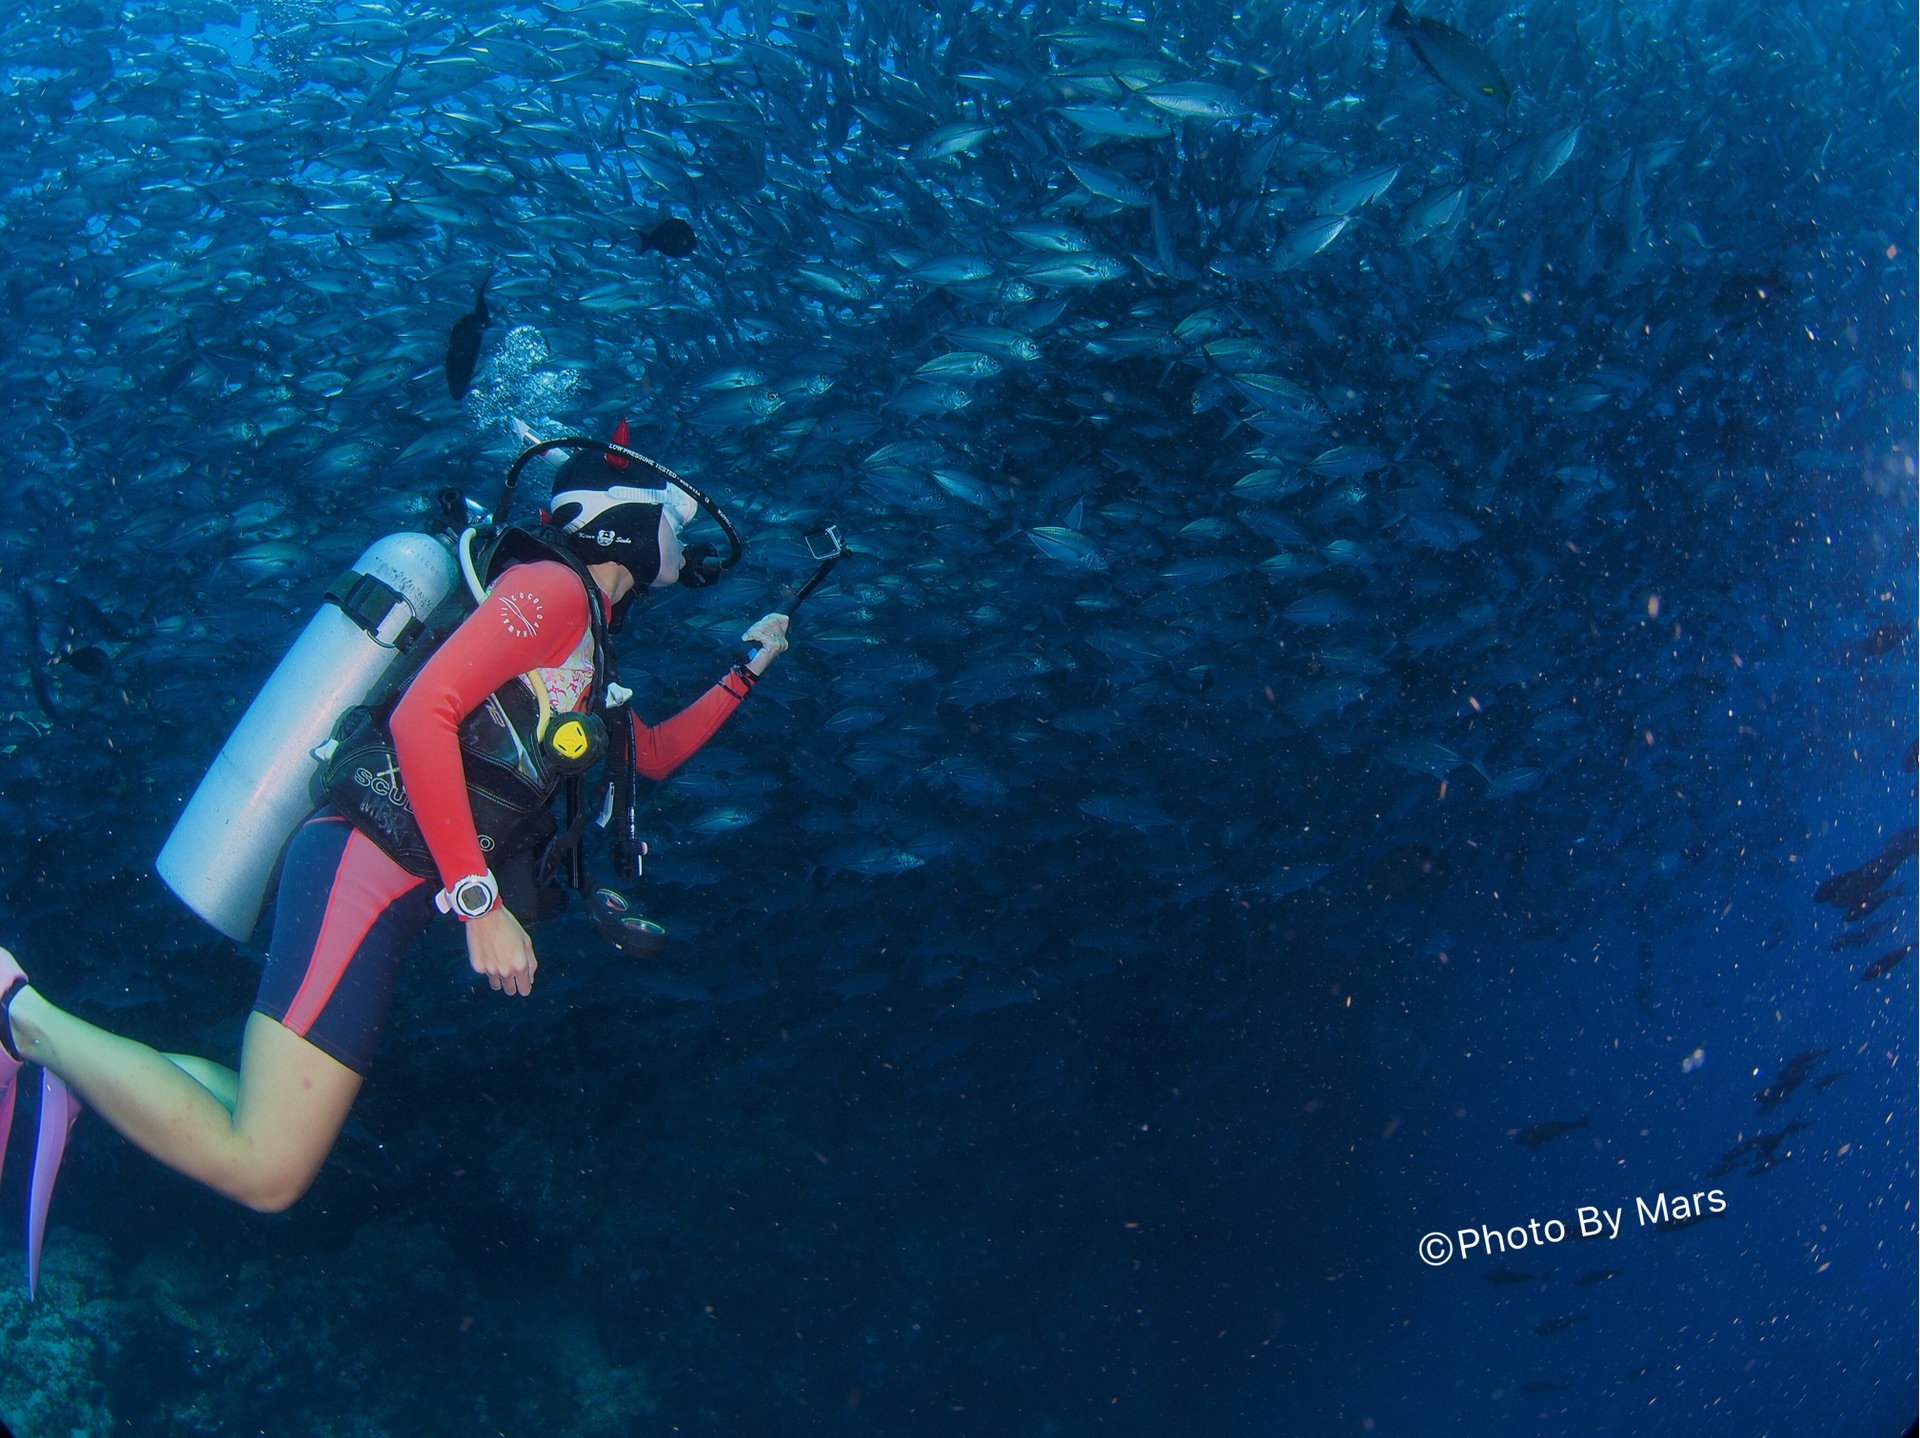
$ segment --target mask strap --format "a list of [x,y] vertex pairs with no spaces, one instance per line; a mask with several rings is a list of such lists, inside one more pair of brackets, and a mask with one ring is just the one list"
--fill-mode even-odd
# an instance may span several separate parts
[[703,492],[658,461],[627,447],[583,436],[571,436],[542,441],[523,450],[510,465],[489,521],[496,527],[503,524],[511,506],[521,472],[533,458],[556,449],[587,449],[641,464],[693,499],[697,506],[713,520],[727,538],[730,553],[719,565],[722,570],[732,568],[740,559],[745,547],[737,530],[725,513]]

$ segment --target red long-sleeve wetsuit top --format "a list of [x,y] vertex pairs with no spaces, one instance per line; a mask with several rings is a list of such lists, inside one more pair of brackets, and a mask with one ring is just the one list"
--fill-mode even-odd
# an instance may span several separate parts
[[[573,571],[555,561],[536,561],[511,567],[494,583],[486,599],[427,661],[393,712],[391,730],[405,792],[444,885],[487,870],[467,798],[458,738],[459,725],[496,690],[529,671],[540,670],[556,712],[583,708],[591,691],[593,651],[586,592]],[[658,726],[646,726],[629,712],[636,767],[651,780],[664,779],[713,735],[746,695],[748,685],[731,672],[681,712]]]

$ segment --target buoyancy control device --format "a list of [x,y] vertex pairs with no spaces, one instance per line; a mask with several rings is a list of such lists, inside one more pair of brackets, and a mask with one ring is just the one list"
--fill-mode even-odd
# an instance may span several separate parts
[[[493,537],[476,565],[472,551],[476,532],[465,531],[458,545],[467,594],[456,593],[431,621],[436,637],[444,637],[483,600],[487,586],[510,564],[544,560],[564,564],[588,591],[595,674],[586,712],[555,714],[538,670],[498,689],[461,722],[458,732],[466,793],[480,846],[497,877],[503,902],[526,924],[538,923],[564,906],[564,894],[552,885],[558,864],[565,861],[573,888],[582,887],[577,851],[585,822],[580,778],[598,763],[607,747],[605,713],[611,668],[598,592],[580,560],[551,542],[551,532],[508,527]],[[323,765],[314,782],[314,801],[331,805],[405,870],[423,878],[436,878],[436,866],[405,793],[390,729],[391,714],[420,665],[411,661],[392,670],[374,694],[343,712],[322,752]],[[564,785],[568,820],[564,828],[554,822],[549,802]]]
[[240,942],[250,937],[258,921],[275,866],[289,836],[312,809],[310,786],[320,764],[313,752],[328,739],[341,715],[373,694],[399,659],[425,635],[428,618],[452,590],[459,576],[455,557],[447,545],[428,533],[396,533],[375,541],[327,591],[325,602],[274,671],[214,760],[156,859],[157,873],[184,903],[220,932]]

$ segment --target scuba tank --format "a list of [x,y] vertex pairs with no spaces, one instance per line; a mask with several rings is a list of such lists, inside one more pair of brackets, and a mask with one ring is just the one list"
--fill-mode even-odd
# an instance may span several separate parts
[[257,924],[274,868],[289,837],[313,807],[308,787],[320,764],[312,751],[329,738],[339,717],[376,690],[394,662],[423,636],[427,617],[452,589],[459,576],[455,558],[446,545],[427,533],[394,533],[373,543],[327,591],[324,603],[251,703],[193,795],[156,860],[158,874],[185,904],[223,934],[244,942]]

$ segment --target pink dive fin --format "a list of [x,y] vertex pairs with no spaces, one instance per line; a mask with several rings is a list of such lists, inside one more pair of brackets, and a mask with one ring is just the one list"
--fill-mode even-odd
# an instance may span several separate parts
[[81,1111],[81,1105],[62,1080],[43,1068],[40,1111],[34,1164],[30,1185],[28,1225],[27,1268],[30,1299],[34,1296],[49,1204],[70,1131]]
[[0,1173],[4,1173],[4,1161],[15,1105],[15,1081],[21,1066],[4,1053],[0,1051]]
[[[24,1065],[0,1046],[0,1171],[4,1171],[4,1161],[15,1105],[16,1078]],[[15,989],[16,980],[24,983],[25,977],[9,952],[0,948],[0,1025],[10,1025],[10,1017],[4,1002],[6,995]],[[8,1043],[12,1042],[8,1028]]]

